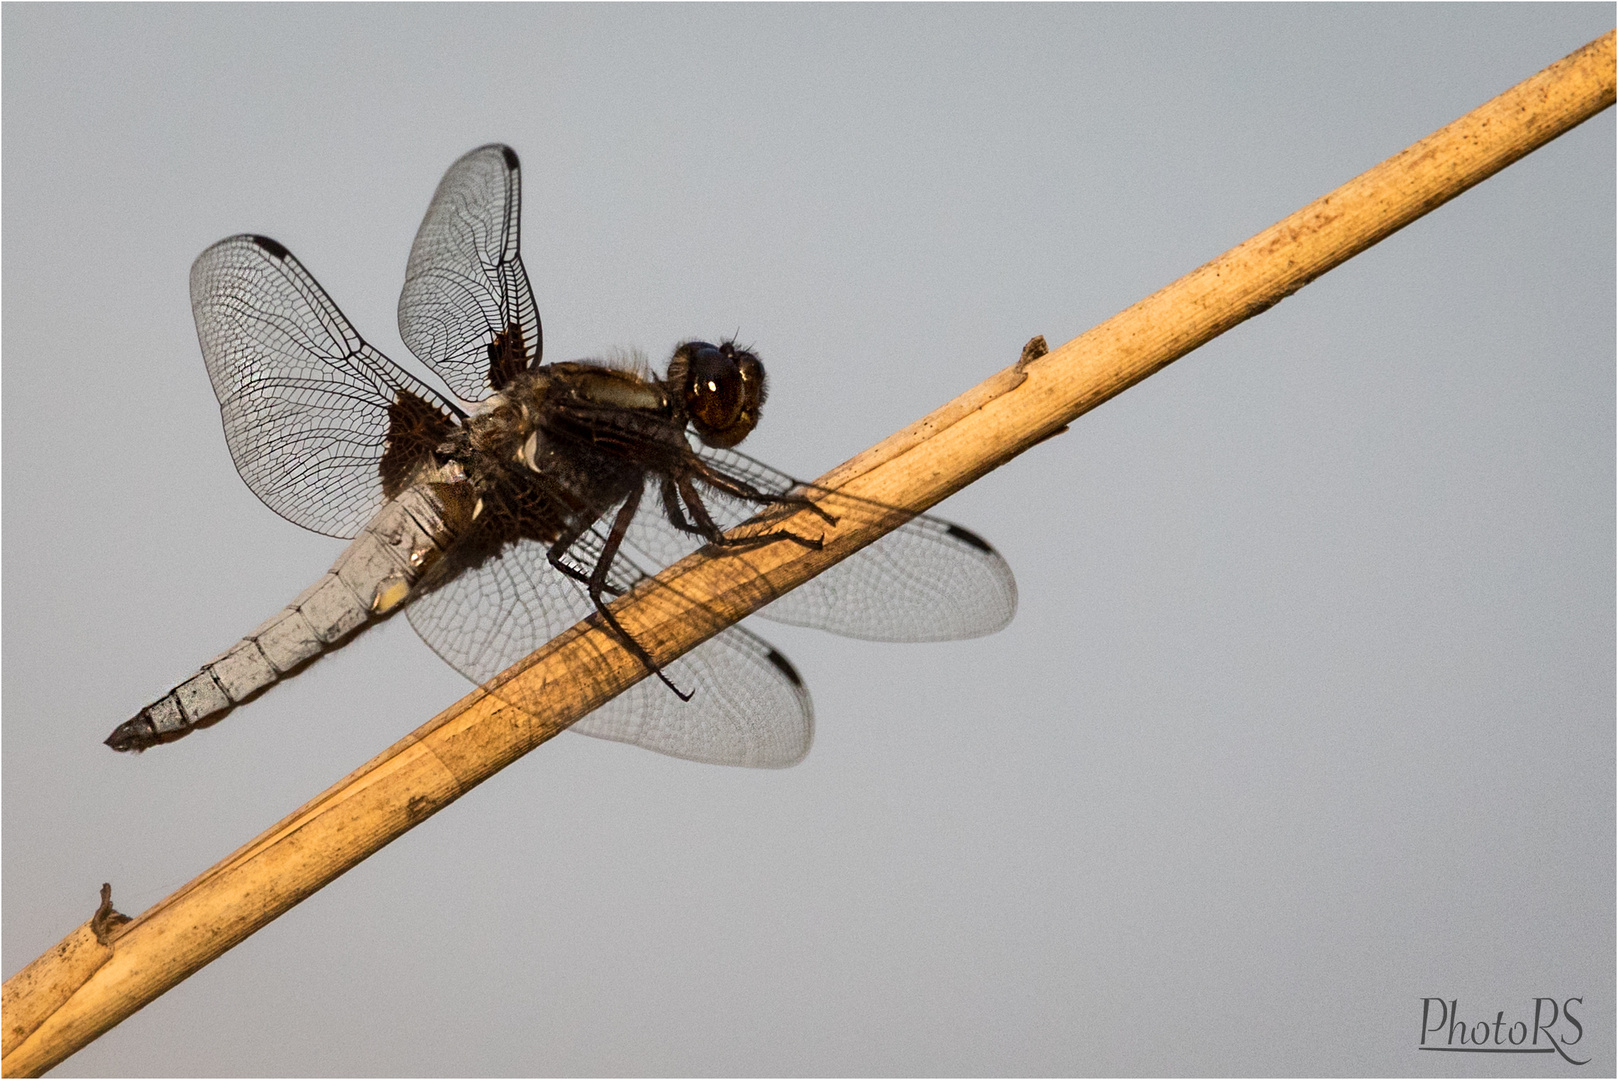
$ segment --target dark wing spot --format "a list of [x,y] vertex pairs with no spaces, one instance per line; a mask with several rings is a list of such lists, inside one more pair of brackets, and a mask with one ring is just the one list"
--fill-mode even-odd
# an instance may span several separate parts
[[488,346],[490,364],[488,378],[489,385],[496,391],[504,389],[519,373],[528,369],[529,360],[520,325],[512,321],[504,331],[497,333]]
[[251,237],[252,242],[264,250],[274,258],[282,260],[288,258],[290,254],[287,248],[269,237],[255,235]]
[[385,451],[380,462],[379,469],[385,498],[393,499],[405,489],[414,470],[451,432],[451,421],[443,413],[415,394],[401,390],[397,398],[388,408],[389,422]]
[[976,534],[962,527],[951,523],[946,525],[946,531],[950,536],[984,552],[993,554],[994,550],[988,542]]
[[509,146],[503,145],[500,147],[505,164],[509,170],[516,171],[519,169],[519,161],[516,152]]
[[793,685],[802,688],[804,684],[802,678],[786,657],[772,647],[767,653],[767,658]]

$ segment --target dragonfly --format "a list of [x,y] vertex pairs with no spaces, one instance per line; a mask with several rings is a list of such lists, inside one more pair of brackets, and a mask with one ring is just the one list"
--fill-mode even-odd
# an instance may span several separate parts
[[729,626],[677,659],[660,665],[615,619],[610,602],[693,550],[784,543],[816,548],[821,537],[783,527],[731,538],[733,527],[772,512],[830,524],[849,514],[905,519],[895,530],[757,612],[767,618],[873,641],[955,640],[992,633],[1010,622],[1018,599],[1012,570],[987,541],[957,524],[847,497],[795,479],[735,449],[758,424],[768,389],[763,362],[735,341],[683,341],[659,376],[635,356],[543,364],[541,323],[520,253],[520,164],[512,148],[491,143],[457,159],[436,189],[410,251],[397,315],[402,340],[446,389],[435,389],[369,345],[300,262],[280,243],[259,235],[230,236],[206,249],[191,268],[190,291],[198,338],[234,463],[246,484],[270,509],[301,527],[351,541],[327,573],[266,622],[118,727],[105,742],[117,751],[142,751],[204,728],[401,610],[428,647],[470,679],[504,697],[523,694],[496,676],[569,627],[593,615],[643,664],[648,676],[574,724],[572,730],[700,762],[751,767],[789,767],[808,753],[814,729],[812,700],[802,678],[782,653],[745,627]]

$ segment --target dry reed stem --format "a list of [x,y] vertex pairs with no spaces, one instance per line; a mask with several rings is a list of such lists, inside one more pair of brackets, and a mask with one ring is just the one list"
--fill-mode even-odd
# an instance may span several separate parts
[[[1083,413],[1242,321],[1258,314],[1332,268],[1610,105],[1615,95],[1614,34],[1608,34],[1039,360],[1007,370],[828,474],[821,484],[912,511],[923,510],[1059,430]],[[4,1076],[35,1075],[45,1071],[364,858],[559,731],[644,674],[633,657],[591,620],[564,633],[505,676],[545,687],[543,714],[522,712],[481,690],[467,697],[205,873],[99,943],[86,925],[5,984]],[[876,523],[850,516],[818,552],[780,543],[742,555],[700,552],[658,575],[663,587],[639,588],[615,607],[625,627],[659,659],[670,659],[873,540],[902,519]]]

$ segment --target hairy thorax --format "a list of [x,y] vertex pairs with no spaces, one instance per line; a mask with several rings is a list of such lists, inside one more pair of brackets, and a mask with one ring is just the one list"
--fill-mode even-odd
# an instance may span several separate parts
[[490,517],[483,529],[502,542],[522,537],[550,541],[574,521],[592,520],[634,492],[648,474],[669,473],[690,451],[684,435],[684,421],[661,383],[641,373],[586,363],[562,363],[520,372],[500,392],[484,401],[440,449],[440,456],[459,464],[481,505],[479,518]]

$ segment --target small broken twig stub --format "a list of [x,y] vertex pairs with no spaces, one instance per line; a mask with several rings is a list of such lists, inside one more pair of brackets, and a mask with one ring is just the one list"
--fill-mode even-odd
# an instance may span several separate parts
[[115,931],[119,927],[132,921],[131,917],[116,911],[112,904],[110,883],[103,883],[101,887],[101,903],[89,924],[98,942],[103,945],[110,945]]
[[1027,342],[1024,346],[1016,366],[1019,371],[1023,370],[1032,362],[1047,354],[1049,350],[1045,337],[1041,335],[1036,335]]

